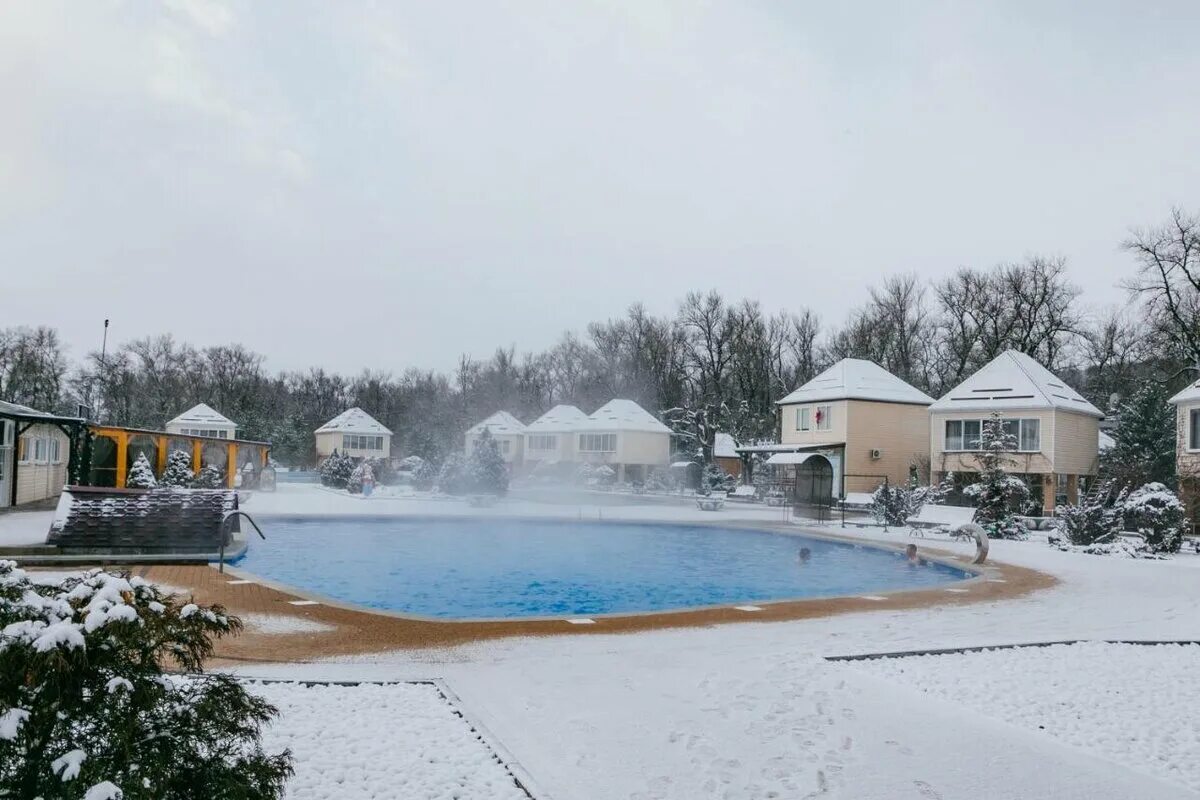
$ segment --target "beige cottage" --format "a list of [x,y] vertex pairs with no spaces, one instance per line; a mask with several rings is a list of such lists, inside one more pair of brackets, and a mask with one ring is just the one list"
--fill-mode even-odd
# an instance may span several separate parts
[[582,463],[609,465],[616,471],[616,481],[621,482],[644,481],[651,471],[667,467],[670,462],[670,429],[634,401],[625,399],[614,399],[599,408],[575,429],[575,459]]
[[577,443],[575,433],[588,422],[588,416],[578,408],[572,405],[557,405],[526,427],[524,433],[524,460],[526,465],[531,467],[574,462]]
[[[794,487],[799,501],[824,502],[848,492],[871,492],[886,479],[893,484],[906,483],[914,470],[920,472],[928,455],[929,407],[933,399],[871,361],[847,358],[836,363],[779,401],[781,444],[768,447],[772,452],[766,463],[783,468],[783,482]],[[763,448],[738,448],[744,454]]]
[[21,405],[0,401],[0,508],[23,505],[51,499],[60,495],[67,480],[70,454],[70,439],[59,423],[67,422],[76,423],[82,420],[61,418]]
[[1194,521],[1200,513],[1200,473],[1200,381],[1197,381],[1170,398],[1169,402],[1176,407],[1176,470],[1179,482],[1180,494],[1188,509],[1189,518]]
[[1002,353],[930,407],[930,446],[932,475],[936,481],[953,471],[963,483],[979,470],[977,457],[983,423],[996,411],[1002,415],[1018,442],[1018,449],[1010,455],[1007,471],[1025,477],[1046,515],[1052,515],[1058,502],[1077,503],[1082,483],[1097,473],[1102,412],[1029,356],[1011,349]]
[[316,456],[318,463],[335,452],[359,458],[386,459],[390,458],[390,444],[392,432],[360,408],[355,407],[345,411],[329,421],[315,431]]
[[489,431],[497,443],[504,461],[511,466],[521,464],[524,458],[525,432],[526,426],[511,414],[505,411],[499,411],[467,430],[465,437],[465,453],[469,456],[474,450],[485,429]]

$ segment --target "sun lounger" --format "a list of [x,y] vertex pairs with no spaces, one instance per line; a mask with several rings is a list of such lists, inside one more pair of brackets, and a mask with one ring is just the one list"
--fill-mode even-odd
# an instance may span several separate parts
[[726,499],[726,494],[712,494],[712,495],[696,497],[697,508],[704,511],[718,511],[723,509]]
[[922,506],[917,515],[906,518],[906,524],[915,531],[925,528],[941,529],[953,531],[961,525],[972,522],[974,518],[976,509],[972,507],[964,507],[927,504]]
[[733,492],[727,495],[727,499],[731,501],[744,502],[754,502],[757,497],[757,490],[755,486],[749,485],[740,485],[735,488]]

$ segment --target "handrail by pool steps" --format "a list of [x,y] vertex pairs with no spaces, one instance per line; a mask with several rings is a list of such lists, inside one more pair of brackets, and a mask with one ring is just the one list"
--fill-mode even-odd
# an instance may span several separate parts
[[265,536],[257,524],[249,514],[243,511],[234,509],[224,513],[219,530],[220,537],[219,550],[219,573],[223,574],[224,570],[226,537],[231,533],[232,521],[234,518],[240,516],[245,518],[254,528],[260,537],[265,541]]

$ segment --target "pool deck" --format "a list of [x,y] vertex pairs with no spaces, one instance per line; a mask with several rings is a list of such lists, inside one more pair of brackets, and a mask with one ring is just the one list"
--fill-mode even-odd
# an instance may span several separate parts
[[[1018,598],[1057,584],[1055,577],[1024,567],[990,561],[974,579],[926,589],[883,592],[871,595],[753,603],[745,606],[728,605],[679,611],[572,618],[444,621],[379,611],[332,600],[289,587],[278,586],[238,569],[221,573],[214,567],[199,565],[147,565],[130,567],[132,572],[154,582],[180,588],[202,604],[221,604],[232,614],[300,618],[329,629],[320,632],[262,633],[249,627],[243,635],[218,642],[216,662],[302,662],[332,657],[400,650],[441,649],[495,638],[622,633],[686,627],[706,627],[724,624],[808,619],[855,612],[931,608],[938,606],[961,605]],[[968,557],[917,541],[923,555],[966,569],[970,567]],[[787,532],[843,540],[823,531],[808,531],[792,527]],[[878,546],[895,548],[895,543],[870,542]],[[861,538],[844,540],[867,545]],[[776,529],[772,526],[754,526],[760,529]]]

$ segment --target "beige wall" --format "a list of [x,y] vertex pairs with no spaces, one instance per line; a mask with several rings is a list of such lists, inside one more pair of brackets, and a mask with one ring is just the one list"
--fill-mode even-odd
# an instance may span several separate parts
[[[1098,443],[1099,421],[1096,417],[1060,410],[1014,410],[1004,413],[1005,419],[1034,418],[1040,419],[1040,450],[1036,453],[1011,453],[1007,470],[1014,473],[1041,474],[1094,475],[1098,468]],[[937,472],[958,471],[976,472],[979,468],[975,454],[946,452],[944,448],[945,421],[953,419],[988,419],[991,415],[981,412],[936,412],[931,415],[930,438],[933,470]]]
[[[919,478],[925,481],[924,464],[928,457],[929,433],[929,414],[927,406],[921,405],[850,400],[846,402],[846,492],[871,492],[882,482],[881,478],[856,478],[851,475],[886,475],[891,484],[900,484],[908,482],[911,466],[917,466]],[[881,456],[877,459],[871,457],[871,450],[881,450]]]
[[[782,444],[807,446],[812,445],[839,444],[846,440],[847,422],[847,401],[842,400],[823,403],[811,403],[780,406]],[[801,407],[813,409],[812,415],[815,417],[815,408],[820,405],[830,405],[830,430],[816,430],[815,418],[812,424],[813,429],[809,431],[801,431],[797,429],[797,416]]]
[[669,464],[670,456],[670,434],[663,432],[622,431],[592,429],[575,433],[575,446],[578,446],[578,438],[581,433],[597,434],[616,433],[616,450],[610,453],[578,452],[577,460],[588,463],[622,464],[656,466],[665,466]]
[[373,450],[347,449],[343,447],[343,433],[339,431],[316,433],[315,438],[317,459],[321,460],[330,455],[335,450],[345,455],[362,458],[390,458],[390,434],[383,434],[383,451]]
[[1180,495],[1188,509],[1189,516],[1194,520],[1200,511],[1200,469],[1200,449],[1194,450],[1189,448],[1188,435],[1188,425],[1190,410],[1200,409],[1200,401],[1178,404],[1176,411],[1176,471],[1179,479]]
[[[524,437],[524,457],[526,461],[533,462],[568,462],[574,460],[576,434],[572,432],[553,432],[547,431],[535,434],[526,433]],[[556,445],[553,449],[545,450],[535,450],[530,448],[530,439],[534,436],[553,436],[556,440]]]
[[[69,453],[69,438],[59,428],[49,425],[34,425],[20,435],[56,439],[59,443],[59,463],[32,463],[22,462],[17,465],[17,489],[16,504],[20,505],[59,496],[66,482]],[[15,444],[12,453],[15,461],[18,448]]]
[[[494,439],[500,447],[503,460],[508,464],[519,463],[523,460],[524,444],[524,434],[509,434],[499,435],[493,434]],[[473,452],[476,441],[480,438],[480,434],[467,434],[465,442],[465,454],[469,456]],[[508,442],[508,450],[504,450],[504,442]]]

